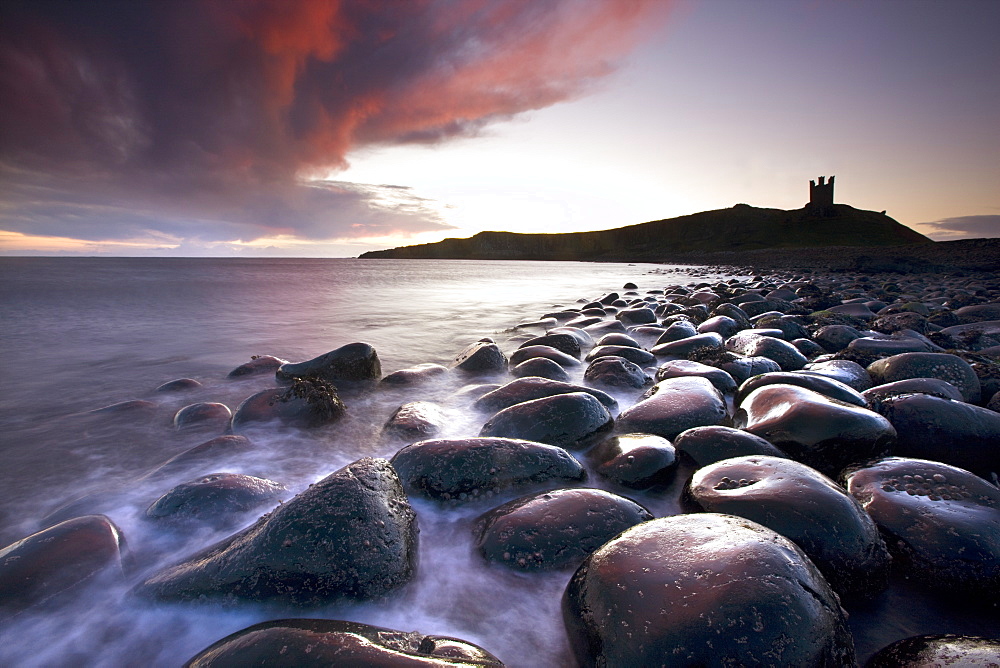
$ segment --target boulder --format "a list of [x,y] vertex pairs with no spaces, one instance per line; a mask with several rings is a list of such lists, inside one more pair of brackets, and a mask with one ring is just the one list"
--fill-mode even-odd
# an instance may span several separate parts
[[602,433],[611,429],[613,425],[612,416],[602,403],[589,393],[573,392],[536,399],[511,406],[500,411],[491,417],[481,429],[479,436],[530,440],[568,448],[583,448],[589,445]]
[[288,491],[285,486],[273,481],[243,474],[225,473],[213,473],[174,487],[151,504],[146,511],[146,517],[155,519],[192,520],[219,525],[226,524],[235,514],[244,513],[277,503]]
[[488,497],[510,488],[519,488],[540,483],[584,480],[585,473],[581,465],[572,455],[562,448],[541,443],[508,438],[469,438],[421,441],[405,447],[395,454],[391,461],[398,474],[407,493],[444,501],[459,501],[472,500],[480,496]]
[[699,334],[671,342],[657,344],[649,351],[656,356],[668,356],[674,358],[681,358],[690,359],[697,354],[704,354],[708,352],[722,351],[724,347],[723,337],[714,332]]
[[318,378],[339,387],[358,384],[362,385],[378,381],[381,376],[381,365],[375,349],[370,344],[357,342],[348,344],[305,362],[283,364],[276,372],[276,379],[280,382],[289,382],[299,378]]
[[200,402],[180,408],[174,415],[173,424],[176,429],[184,429],[216,426],[220,428],[227,426],[232,416],[232,412],[225,404],[214,402]]
[[496,344],[490,338],[476,342],[467,348],[448,366],[469,373],[492,373],[506,370],[508,362],[507,358]]
[[385,386],[408,386],[422,384],[427,382],[431,379],[447,373],[448,369],[442,365],[434,363],[422,363],[409,368],[401,369],[387,375],[381,379],[380,385]]
[[440,407],[432,402],[422,401],[415,401],[404,404],[397,408],[384,425],[381,432],[384,436],[411,443],[418,440],[423,440],[438,435],[445,426],[445,417]]
[[568,382],[572,379],[565,369],[565,368],[556,362],[544,357],[537,357],[528,359],[512,368],[510,371],[513,376],[518,378],[535,377],[545,378],[550,380],[562,382]]
[[695,325],[688,320],[680,320],[671,324],[664,330],[654,344],[658,345],[673,342],[695,336],[699,333]]
[[728,339],[725,344],[726,349],[746,357],[765,357],[776,361],[783,371],[791,371],[802,369],[808,362],[807,358],[791,343],[775,337],[752,334],[752,330],[746,330]]
[[231,423],[232,431],[237,432],[256,422],[278,421],[293,426],[311,428],[333,423],[340,419],[346,411],[346,407],[337,394],[335,388],[327,382],[311,378],[295,379],[289,388],[274,388],[260,391],[250,396],[241,403],[233,415]]
[[269,374],[275,373],[281,366],[288,363],[286,360],[269,355],[255,356],[251,357],[250,361],[239,366],[232,370],[228,375],[229,378],[237,378]]
[[636,364],[626,359],[619,357],[601,357],[590,364],[584,374],[584,380],[591,384],[613,388],[632,388],[639,389],[652,383],[652,379]]
[[193,601],[212,597],[228,603],[243,601],[277,601],[299,605],[321,605],[344,599],[366,600],[380,597],[411,580],[416,566],[418,524],[393,467],[384,459],[363,458],[327,476],[244,530],[195,555],[146,579],[135,591],[140,595],[152,599]]
[[182,392],[202,387],[202,383],[196,380],[189,378],[181,378],[166,382],[158,386],[155,390],[157,392]]
[[879,385],[865,390],[862,394],[871,409],[880,412],[881,401],[909,394],[925,394],[958,401],[964,400],[961,394],[954,386],[947,382],[936,378],[912,378]]
[[727,420],[727,408],[723,396],[707,378],[689,376],[665,379],[653,386],[640,401],[620,414],[618,424],[620,432],[637,432],[655,434],[670,440],[682,432],[693,427],[724,424]]
[[510,363],[515,366],[529,359],[536,358],[545,358],[557,363],[564,367],[572,367],[581,365],[580,360],[553,347],[545,345],[534,345],[526,347],[520,348],[510,355]]
[[580,359],[582,353],[581,342],[578,337],[568,333],[550,332],[543,336],[533,338],[523,343],[519,348],[523,348],[538,345],[549,346],[575,358]]
[[736,382],[731,375],[719,368],[688,360],[672,360],[664,363],[658,367],[655,377],[657,382],[671,378],[682,377],[703,377],[710,381],[715,388],[724,394],[733,394],[737,388]]
[[550,570],[576,567],[593,551],[629,527],[654,518],[646,509],[629,499],[598,489],[575,488],[536,493],[511,501],[480,516],[476,522],[476,546],[487,560],[518,570]]
[[765,357],[741,357],[733,356],[733,358],[711,363],[730,375],[738,385],[750,378],[762,374],[782,371],[780,365],[772,359]]
[[867,371],[876,384],[882,384],[910,378],[936,378],[951,383],[962,393],[965,401],[972,403],[978,403],[980,399],[980,381],[969,363],[957,356],[945,353],[911,352],[896,355],[876,361],[868,366]]
[[814,565],[794,543],[767,528],[743,518],[707,513],[660,518],[630,528],[589,555],[572,577],[563,596],[563,618],[577,661],[584,666],[657,666],[661,665],[720,666],[772,665],[841,667],[855,665],[853,642],[837,597]]
[[[596,347],[613,345],[618,346],[626,346],[636,348],[642,347],[637,340],[628,334],[618,333],[610,333],[601,337],[596,343]],[[652,329],[658,332],[663,331],[658,328],[647,328]]]
[[792,372],[773,372],[754,376],[741,384],[734,400],[734,404],[737,408],[747,396],[755,390],[766,385],[781,384],[794,385],[812,390],[831,398],[864,408],[868,407],[867,401],[859,392],[844,384],[831,378],[806,373]]
[[600,401],[608,410],[617,410],[618,405],[616,400],[608,394],[601,391],[583,386],[536,377],[527,377],[516,380],[484,394],[475,402],[474,407],[478,410],[492,412],[498,411],[516,404],[544,397],[574,392],[585,392],[590,394]]
[[610,437],[601,442],[588,451],[586,455],[588,461],[598,475],[620,485],[634,489],[644,489],[656,484],[668,482],[677,468],[677,456],[674,446],[665,438],[651,434],[630,433]]
[[848,360],[827,360],[820,362],[812,362],[805,367],[804,372],[834,379],[860,392],[873,387],[872,379],[866,369],[858,363]]
[[210,466],[215,468],[222,464],[235,461],[242,456],[251,452],[255,448],[250,440],[244,436],[230,434],[217,437],[193,447],[171,458],[142,477],[143,480],[156,480],[190,474],[196,469]]
[[721,426],[704,426],[685,430],[674,439],[674,448],[692,459],[698,468],[729,458],[750,455],[764,455],[772,457],[788,457],[784,453],[765,439],[745,431],[731,427]]
[[586,361],[593,361],[605,357],[620,357],[640,366],[649,365],[655,363],[655,356],[649,352],[640,348],[630,346],[612,345],[603,345],[594,347],[586,357]]

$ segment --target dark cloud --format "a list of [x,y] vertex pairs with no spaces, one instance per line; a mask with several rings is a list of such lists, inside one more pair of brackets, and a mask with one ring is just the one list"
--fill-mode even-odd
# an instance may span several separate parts
[[995,238],[1000,237],[1000,215],[973,215],[947,218],[933,222],[923,223],[919,225],[930,238],[941,241],[969,238]]
[[209,238],[247,239],[284,234],[310,239],[418,232],[443,226],[429,205],[408,192],[397,202],[373,186],[303,180],[347,165],[348,152],[361,146],[435,142],[478,133],[485,125],[578,96],[613,69],[614,61],[633,45],[636,32],[663,14],[664,2],[634,0],[369,0],[128,0],[116,1],[5,0],[0,6],[0,193],[7,204],[0,212],[0,229],[83,238],[129,238],[144,232],[188,239],[199,233]]

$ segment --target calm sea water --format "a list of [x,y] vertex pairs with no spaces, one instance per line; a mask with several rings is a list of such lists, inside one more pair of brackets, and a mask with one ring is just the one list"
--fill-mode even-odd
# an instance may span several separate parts
[[[515,262],[355,260],[0,258],[0,439],[0,546],[35,532],[46,514],[81,496],[90,495],[82,507],[109,515],[122,529],[137,564],[133,581],[219,539],[231,531],[173,532],[142,518],[145,508],[170,487],[140,480],[153,466],[222,432],[177,432],[170,421],[177,408],[198,401],[219,401],[234,409],[241,399],[273,383],[268,377],[230,382],[225,374],[254,355],[270,354],[295,362],[358,340],[376,347],[385,373],[422,362],[448,363],[469,343],[490,335],[509,353],[520,343],[511,326],[533,320],[560,306],[572,306],[634,282],[643,291],[718,275],[651,265]],[[358,620],[398,629],[457,636],[481,644],[512,666],[558,666],[570,662],[557,606],[569,572],[527,576],[487,567],[472,550],[471,521],[488,506],[448,511],[415,500],[421,531],[420,564],[417,580],[384,602],[310,610],[147,605],[131,599],[125,583],[102,586],[82,595],[77,604],[19,618],[7,628],[0,650],[1,665],[178,665],[215,640],[255,622],[282,617],[309,616]],[[382,440],[378,430],[398,404],[419,398],[439,401],[449,416],[448,436],[475,436],[485,419],[452,396],[466,381],[451,376],[411,394],[379,393],[349,401],[349,419],[320,431],[264,430],[249,435],[260,450],[245,462],[227,462],[226,470],[279,480],[295,492],[361,456],[390,456],[402,445]],[[88,414],[94,409],[134,398],[154,401],[155,410],[133,414]],[[154,392],[161,383],[181,377],[195,378],[204,386],[179,395]],[[656,499],[640,500],[656,510]],[[251,524],[259,512],[241,519]]]

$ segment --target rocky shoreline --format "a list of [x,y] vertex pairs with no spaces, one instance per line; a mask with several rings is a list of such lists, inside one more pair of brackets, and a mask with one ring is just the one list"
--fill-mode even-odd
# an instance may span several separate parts
[[[213,522],[273,507],[251,526],[155,572],[102,509],[103,498],[82,498],[42,521],[44,529],[0,550],[0,619],[12,620],[58,608],[96,582],[130,588],[127,600],[238,607],[265,605],[289,618],[343,602],[371,601],[393,606],[420,571],[418,527],[455,508],[479,509],[467,523],[467,540],[483,566],[527,577],[563,572],[562,618],[570,649],[579,665],[727,665],[904,666],[913,655],[930,665],[946,656],[977,666],[1000,661],[1000,642],[995,635],[1000,591],[1000,279],[985,270],[997,245],[954,242],[952,255],[892,255],[836,257],[840,250],[743,253],[735,262],[752,279],[678,284],[664,268],[662,288],[640,293],[633,283],[516,325],[500,341],[485,337],[443,365],[430,362],[384,375],[374,347],[356,342],[294,364],[265,355],[233,370],[232,382],[273,377],[275,386],[250,394],[234,411],[218,402],[187,405],[175,414],[175,428],[203,427],[225,432],[147,473],[166,493],[145,511],[151,522]],[[253,625],[218,641],[188,661],[192,667],[286,661],[293,665],[503,665],[502,658],[469,641],[339,620],[288,619]],[[230,456],[254,451],[254,438],[274,430],[337,430],[378,395],[399,403],[378,434],[389,456],[360,458],[288,498],[279,482],[221,472]],[[141,419],[145,406],[133,399],[95,413],[93,419]],[[470,433],[447,434],[450,410],[474,417]],[[170,379],[161,391],[184,393],[191,379]],[[846,263],[841,271],[824,270],[834,260]],[[892,273],[868,273],[877,264]]]

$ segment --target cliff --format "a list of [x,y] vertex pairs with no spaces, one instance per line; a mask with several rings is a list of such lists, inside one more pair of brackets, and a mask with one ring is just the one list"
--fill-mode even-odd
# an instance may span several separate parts
[[685,253],[724,252],[787,248],[810,248],[834,246],[896,246],[934,242],[882,213],[860,210],[841,203],[823,207],[810,206],[789,211],[738,204],[732,208],[699,213],[608,230],[557,234],[522,234],[507,232],[481,232],[468,239],[447,239],[436,243],[408,246],[364,253],[361,258],[429,259],[579,260],[600,261],[666,261]]

